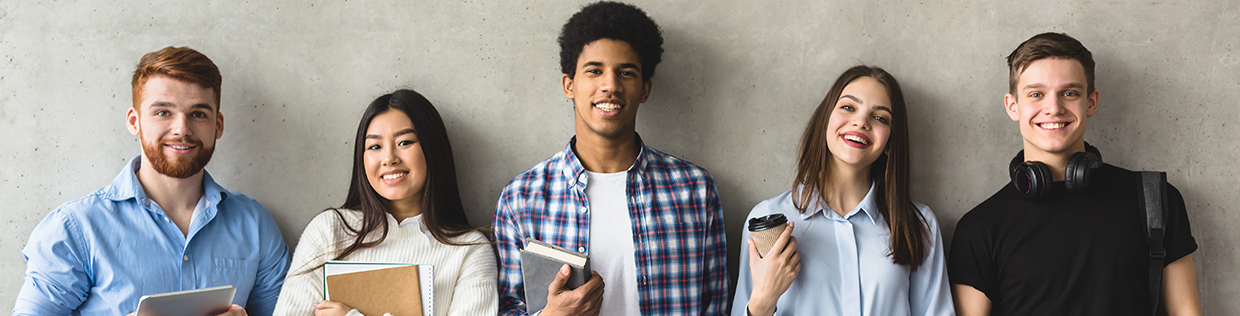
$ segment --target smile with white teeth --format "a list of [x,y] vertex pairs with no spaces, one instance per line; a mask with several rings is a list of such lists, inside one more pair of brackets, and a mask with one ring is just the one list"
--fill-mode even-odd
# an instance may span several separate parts
[[605,102],[603,103],[598,103],[594,105],[596,107],[604,111],[610,112],[613,111],[617,111],[623,106],[621,105],[613,103]]
[[847,140],[859,143],[864,145],[868,145],[869,144],[864,138],[854,135],[844,135],[843,138]]
[[190,148],[190,146],[184,146],[172,145],[168,145],[168,146],[178,150],[186,150]]
[[1039,123],[1041,124],[1037,124],[1044,129],[1052,129],[1052,130],[1056,129],[1060,129],[1066,126],[1068,124],[1064,123]]
[[382,179],[389,180],[397,179],[407,175],[407,171],[406,173],[395,173],[381,176]]

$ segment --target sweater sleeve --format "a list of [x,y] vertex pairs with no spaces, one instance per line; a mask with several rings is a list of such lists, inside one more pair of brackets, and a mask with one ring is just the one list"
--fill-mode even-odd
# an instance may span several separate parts
[[473,242],[481,242],[485,244],[469,246],[466,254],[462,263],[463,268],[454,288],[453,300],[448,308],[447,315],[454,316],[487,315],[496,315],[498,311],[498,300],[496,284],[496,263],[494,254],[486,238],[482,237]]
[[324,299],[323,289],[323,274],[322,265],[331,258],[333,245],[333,231],[338,220],[334,211],[329,210],[319,214],[307,225],[300,238],[293,255],[291,264],[279,296],[275,310],[274,315],[314,315],[314,309],[312,305]]

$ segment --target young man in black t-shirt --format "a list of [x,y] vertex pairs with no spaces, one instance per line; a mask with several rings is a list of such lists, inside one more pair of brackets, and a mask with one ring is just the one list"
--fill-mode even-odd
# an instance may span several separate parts
[[[1027,40],[1008,56],[1010,92],[1004,98],[1006,112],[1019,126],[1023,140],[1023,154],[1014,159],[1012,167],[1034,165],[1025,161],[1041,162],[1043,166],[1012,173],[1015,183],[1006,185],[959,220],[947,263],[958,315],[1150,315],[1152,307],[1149,294],[1150,254],[1143,209],[1140,204],[1141,186],[1137,173],[1101,162],[1101,154],[1083,141],[1088,119],[1097,111],[1099,96],[1094,84],[1094,63],[1090,53],[1080,42],[1062,33],[1044,33]],[[1166,255],[1160,304],[1172,315],[1201,315],[1191,254],[1197,247],[1191,233],[1182,195],[1173,187],[1168,185],[1165,239]],[[1090,169],[1089,158],[1100,163]]]

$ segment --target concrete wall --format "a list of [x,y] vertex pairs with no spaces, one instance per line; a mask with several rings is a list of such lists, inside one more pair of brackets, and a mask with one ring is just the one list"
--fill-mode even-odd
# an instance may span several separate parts
[[[199,1],[178,3],[126,1],[71,2],[67,1],[0,1],[0,181],[0,200],[7,204],[0,229],[0,310],[9,310],[21,285],[25,264],[20,254],[33,226],[58,205],[107,185],[129,158],[141,152],[138,142],[124,130],[124,112],[130,104],[129,78],[140,55],[170,45],[194,47],[211,57],[224,72],[223,109],[228,125],[209,169],[221,184],[258,199],[272,211],[291,246],[305,225],[318,211],[344,202],[353,137],[362,108],[377,96],[403,86],[421,91],[441,110],[455,147],[463,196],[472,224],[489,224],[499,190],[513,176],[564,147],[573,130],[570,103],[560,93],[557,38],[559,27],[582,4],[559,1]],[[639,114],[638,129],[648,144],[706,167],[716,177],[726,216],[733,272],[742,220],[754,204],[788,189],[795,159],[794,146],[808,117],[840,71],[859,63],[880,65],[899,77],[909,101],[914,153],[914,198],[935,208],[949,241],[958,218],[1007,182],[1004,168],[1021,143],[1018,130],[1000,108],[1007,81],[1004,57],[1020,42],[1042,31],[1066,31],[1094,51],[1101,102],[1086,137],[1113,163],[1132,169],[1162,169],[1184,194],[1199,249],[1194,255],[1203,307],[1208,315],[1239,314],[1240,231],[1228,226],[1238,222],[1240,175],[1230,164],[1238,159],[1240,134],[1240,5],[1233,1],[1045,1],[1033,4],[980,1],[878,1],[644,1],[640,4],[663,28],[666,52],[650,99]]]

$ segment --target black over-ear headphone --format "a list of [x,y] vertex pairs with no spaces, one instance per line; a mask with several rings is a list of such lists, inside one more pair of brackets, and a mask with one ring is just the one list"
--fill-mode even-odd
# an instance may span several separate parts
[[[1042,162],[1034,161],[1024,161],[1023,150],[1012,159],[1009,169],[1013,187],[1026,198],[1033,200],[1041,199],[1050,195],[1050,187],[1053,180],[1049,167]],[[1065,186],[1068,191],[1082,193],[1086,192],[1089,187],[1090,177],[1093,170],[1101,166],[1102,162],[1101,154],[1097,149],[1086,142],[1085,147],[1085,152],[1074,153],[1067,162],[1065,173]]]

